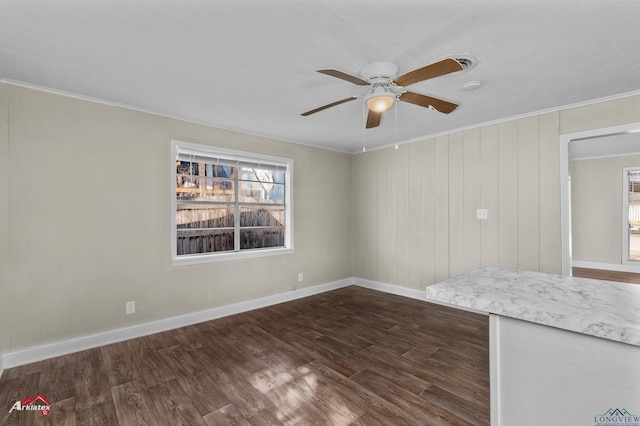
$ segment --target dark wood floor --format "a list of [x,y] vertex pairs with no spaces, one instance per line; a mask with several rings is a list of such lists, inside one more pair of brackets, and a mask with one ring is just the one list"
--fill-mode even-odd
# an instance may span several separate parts
[[640,284],[640,274],[618,271],[573,267],[572,270],[572,276],[577,277],[588,278],[609,281],[613,281],[627,283]]
[[[58,424],[63,425],[280,425],[442,425],[489,424],[488,317],[353,286],[299,300],[7,370],[0,380],[0,425]],[[15,402],[40,393],[52,403],[50,416],[41,416],[36,412],[7,412]]]

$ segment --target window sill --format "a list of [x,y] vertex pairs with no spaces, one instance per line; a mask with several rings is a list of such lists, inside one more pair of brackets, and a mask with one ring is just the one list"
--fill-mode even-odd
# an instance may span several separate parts
[[172,258],[172,266],[179,266],[192,264],[211,263],[247,259],[272,256],[294,254],[294,248],[278,248],[276,249],[250,250],[239,252],[222,253],[199,255],[188,255],[177,258]]

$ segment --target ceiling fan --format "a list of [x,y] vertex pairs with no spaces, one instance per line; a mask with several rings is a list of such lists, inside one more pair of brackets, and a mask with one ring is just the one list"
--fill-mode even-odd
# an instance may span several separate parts
[[[335,69],[322,69],[317,72],[341,79],[360,86],[371,86],[370,92],[363,97],[368,109],[368,114],[366,124],[366,129],[380,126],[382,114],[390,108],[396,100],[403,101],[448,114],[455,110],[459,106],[451,102],[409,91],[403,90],[404,87],[429,79],[460,71],[466,68],[466,60],[462,59],[446,58],[439,61],[423,67],[398,76],[398,65],[390,62],[374,62],[363,67],[358,76]],[[300,115],[307,116],[332,107],[357,99],[362,96],[353,96],[310,110]]]

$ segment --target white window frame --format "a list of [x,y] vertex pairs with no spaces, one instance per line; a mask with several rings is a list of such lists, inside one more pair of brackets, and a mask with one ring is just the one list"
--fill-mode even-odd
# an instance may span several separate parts
[[[172,265],[178,265],[213,262],[252,258],[277,255],[290,254],[294,252],[293,225],[293,159],[266,155],[186,142],[177,140],[171,140],[171,182],[170,186],[171,194],[171,259]],[[190,152],[197,156],[220,158],[233,161],[270,165],[286,168],[285,175],[285,242],[284,247],[254,249],[183,255],[177,256],[177,234],[176,213],[177,207],[176,192],[177,178],[176,163],[179,153]]]
[[623,167],[622,180],[623,178],[623,190],[622,225],[622,264],[627,265],[640,265],[640,261],[630,259],[630,247],[629,218],[629,187],[628,172],[640,171],[640,166],[634,167]]

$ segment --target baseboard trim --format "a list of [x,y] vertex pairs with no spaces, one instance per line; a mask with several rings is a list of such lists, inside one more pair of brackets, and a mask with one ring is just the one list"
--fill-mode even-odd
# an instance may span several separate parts
[[0,378],[4,369],[15,367],[102,346],[195,324],[261,308],[302,298],[353,285],[432,303],[440,304],[477,313],[487,314],[470,309],[443,304],[427,299],[424,291],[355,277],[345,279],[303,288],[196,312],[94,334],[31,347],[0,355]]
[[483,315],[490,315],[486,312],[474,309],[450,304],[430,299],[426,297],[426,292],[423,290],[418,290],[380,282],[368,280],[355,277],[357,278],[353,278],[355,284],[367,288],[416,299],[435,304]]
[[3,369],[15,367],[76,352],[178,328],[215,319],[306,297],[345,287],[354,284],[353,277],[336,281],[285,292],[214,308],[159,320],[108,331],[31,347],[3,354],[0,358],[0,377]]
[[572,261],[570,266],[574,267],[592,269],[606,270],[619,272],[640,273],[640,265],[624,264],[614,264],[593,262],[583,261]]
[[408,288],[376,281],[356,277],[352,279],[355,284],[362,287],[402,296],[427,301],[425,291]]

